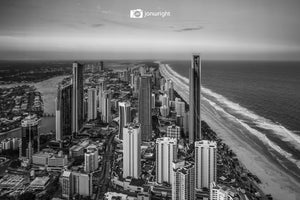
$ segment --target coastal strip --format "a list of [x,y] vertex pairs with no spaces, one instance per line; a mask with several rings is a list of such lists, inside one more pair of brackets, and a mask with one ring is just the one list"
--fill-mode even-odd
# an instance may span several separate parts
[[[265,152],[265,149],[263,148],[256,142],[254,137],[248,137],[252,134],[247,134],[247,130],[238,124],[231,123],[217,112],[208,102],[204,101],[201,106],[202,114],[202,120],[206,122],[211,129],[216,132],[218,137],[222,139],[234,152],[239,160],[247,169],[255,174],[262,182],[259,186],[265,194],[271,193],[275,200],[287,199],[292,200],[297,200],[297,197],[300,196],[300,182],[283,170],[281,166],[272,159],[269,152]],[[188,79],[175,72],[169,70],[170,67],[165,64],[161,64],[160,62],[156,62],[160,67],[160,71],[162,76],[173,81],[176,92],[188,103],[189,92],[188,83]]]

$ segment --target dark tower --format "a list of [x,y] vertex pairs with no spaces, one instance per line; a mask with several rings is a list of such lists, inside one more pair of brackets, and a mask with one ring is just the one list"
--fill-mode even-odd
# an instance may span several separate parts
[[189,120],[190,118],[189,125],[189,143],[193,143],[196,141],[201,139],[201,117],[200,113],[201,101],[201,64],[200,55],[196,54],[192,57],[191,69],[190,67],[189,84]]

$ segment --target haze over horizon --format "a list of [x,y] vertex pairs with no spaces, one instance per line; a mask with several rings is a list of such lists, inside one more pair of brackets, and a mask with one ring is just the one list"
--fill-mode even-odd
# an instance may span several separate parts
[[[28,0],[18,1],[2,0],[0,8],[0,60],[20,60],[87,59],[189,59],[191,53],[200,52],[205,59],[287,60],[300,60],[300,35],[300,2],[296,0],[247,0],[243,1],[233,0],[220,1],[216,0],[207,1],[203,0],[194,1],[166,0],[143,1],[135,0],[126,1],[114,0],[107,1],[87,0]],[[133,19],[129,17],[130,10],[138,8],[147,11],[169,11],[171,16],[163,17],[148,17],[140,19]]]

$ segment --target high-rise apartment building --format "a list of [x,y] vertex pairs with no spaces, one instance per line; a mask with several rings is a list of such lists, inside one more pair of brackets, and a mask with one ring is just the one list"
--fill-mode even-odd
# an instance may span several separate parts
[[127,124],[131,122],[131,106],[130,102],[119,102],[119,139],[123,140],[123,127]]
[[98,150],[96,146],[91,145],[87,147],[87,152],[85,154],[84,159],[85,157],[84,164],[84,171],[88,173],[95,171],[97,169],[98,169],[99,164],[98,161]]
[[181,101],[181,99],[179,98],[175,98],[175,110],[177,115],[184,116],[185,112],[185,102]]
[[151,139],[152,135],[152,122],[151,103],[151,75],[146,74],[142,76],[141,75],[140,80],[139,95],[138,114],[138,118],[140,125],[141,123],[142,135],[142,141],[148,141]]
[[140,175],[141,171],[141,128],[140,124],[135,124],[131,123],[133,124],[127,124],[123,129],[123,178],[130,177],[138,179]]
[[112,121],[111,110],[111,95],[112,95],[110,90],[105,90],[107,91],[103,91],[102,106],[102,110],[101,114],[102,118],[102,121],[106,123],[110,123]]
[[56,104],[55,102],[56,108],[56,141],[62,141],[65,136],[72,135],[72,84],[68,83],[63,84],[59,85],[57,93]]
[[174,138],[176,138],[178,141],[180,138],[180,133],[181,129],[180,127],[175,125],[175,124],[172,125],[167,127],[167,137]]
[[39,121],[36,115],[30,115],[21,121],[21,130],[22,136],[21,141],[20,150],[19,154],[21,158],[25,158],[29,160],[30,162],[32,159],[32,155],[37,152],[39,151],[39,130],[38,125],[39,127]]
[[217,178],[217,150],[217,146],[216,142],[212,141],[204,140],[200,140],[202,141],[196,141],[195,144],[195,188],[199,190],[205,187],[205,188],[209,188],[211,182],[216,182]]
[[173,172],[172,168],[173,163],[177,158],[177,140],[174,138],[165,137],[161,138],[156,139],[156,179],[157,183],[161,183],[166,182],[171,184],[172,182],[173,176]]
[[176,163],[173,163],[173,177],[174,175],[172,186],[172,200],[187,200],[187,199],[191,200],[195,199],[194,179],[195,177],[195,169],[194,164],[190,163],[184,163],[183,161],[184,165],[183,166],[179,166],[182,164],[176,166]]
[[94,88],[89,88],[88,91],[88,110],[87,114],[88,118],[88,122],[90,120],[93,120],[97,118],[97,90]]
[[73,70],[72,83],[73,87],[72,96],[72,132],[77,134],[82,127],[84,119],[84,113],[83,102],[84,98],[83,79],[83,65],[80,64],[74,61],[73,66]]

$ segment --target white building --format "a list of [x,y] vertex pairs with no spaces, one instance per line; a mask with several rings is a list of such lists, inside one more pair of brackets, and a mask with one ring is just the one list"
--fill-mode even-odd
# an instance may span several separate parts
[[123,140],[123,130],[124,126],[131,122],[131,106],[130,102],[119,102],[119,119],[120,117],[119,124],[119,139]]
[[195,175],[195,169],[193,164],[189,163],[184,163],[184,161],[182,161],[178,163],[173,162],[173,177],[174,175],[172,186],[172,200],[184,200],[188,199],[191,200],[195,199],[194,179]]
[[93,120],[97,118],[97,90],[94,88],[89,88],[88,91],[88,119],[86,120],[90,121],[88,120]]
[[178,115],[179,115],[183,116],[185,112],[185,102],[181,101],[181,100],[180,98],[176,98],[175,101],[175,110],[177,114]]
[[123,178],[130,177],[138,179],[140,175],[141,171],[141,131],[140,124],[127,124],[123,129],[123,134],[124,132],[123,139]]
[[156,139],[156,179],[157,183],[161,183],[165,182],[172,183],[173,175],[172,165],[173,161],[177,159],[177,140],[174,138],[165,137],[161,138]]
[[88,174],[86,174],[78,172],[72,172],[72,194],[76,194],[76,193],[80,195],[87,196],[91,196],[92,194],[92,175]]
[[229,188],[225,186],[218,185],[217,186],[215,182],[212,182],[210,185],[210,200],[234,200],[234,197],[236,193]]
[[87,147],[87,152],[85,153],[84,160],[84,171],[89,173],[95,171],[97,169],[98,169],[99,164],[98,163],[98,150],[96,146],[92,145],[91,145]]
[[169,107],[169,98],[167,94],[165,94],[161,96],[160,97],[162,105],[163,106]]
[[216,163],[217,155],[217,146],[216,142],[212,141],[204,140],[200,140],[202,141],[196,141],[195,144],[195,173],[196,177],[195,179],[196,181],[195,188],[199,190],[205,187],[205,188],[209,188],[211,182],[216,182],[217,176],[217,168]]
[[64,171],[61,176],[60,179],[60,181],[62,189],[62,197],[65,198],[70,199],[70,198],[72,195],[72,173],[69,171]]

